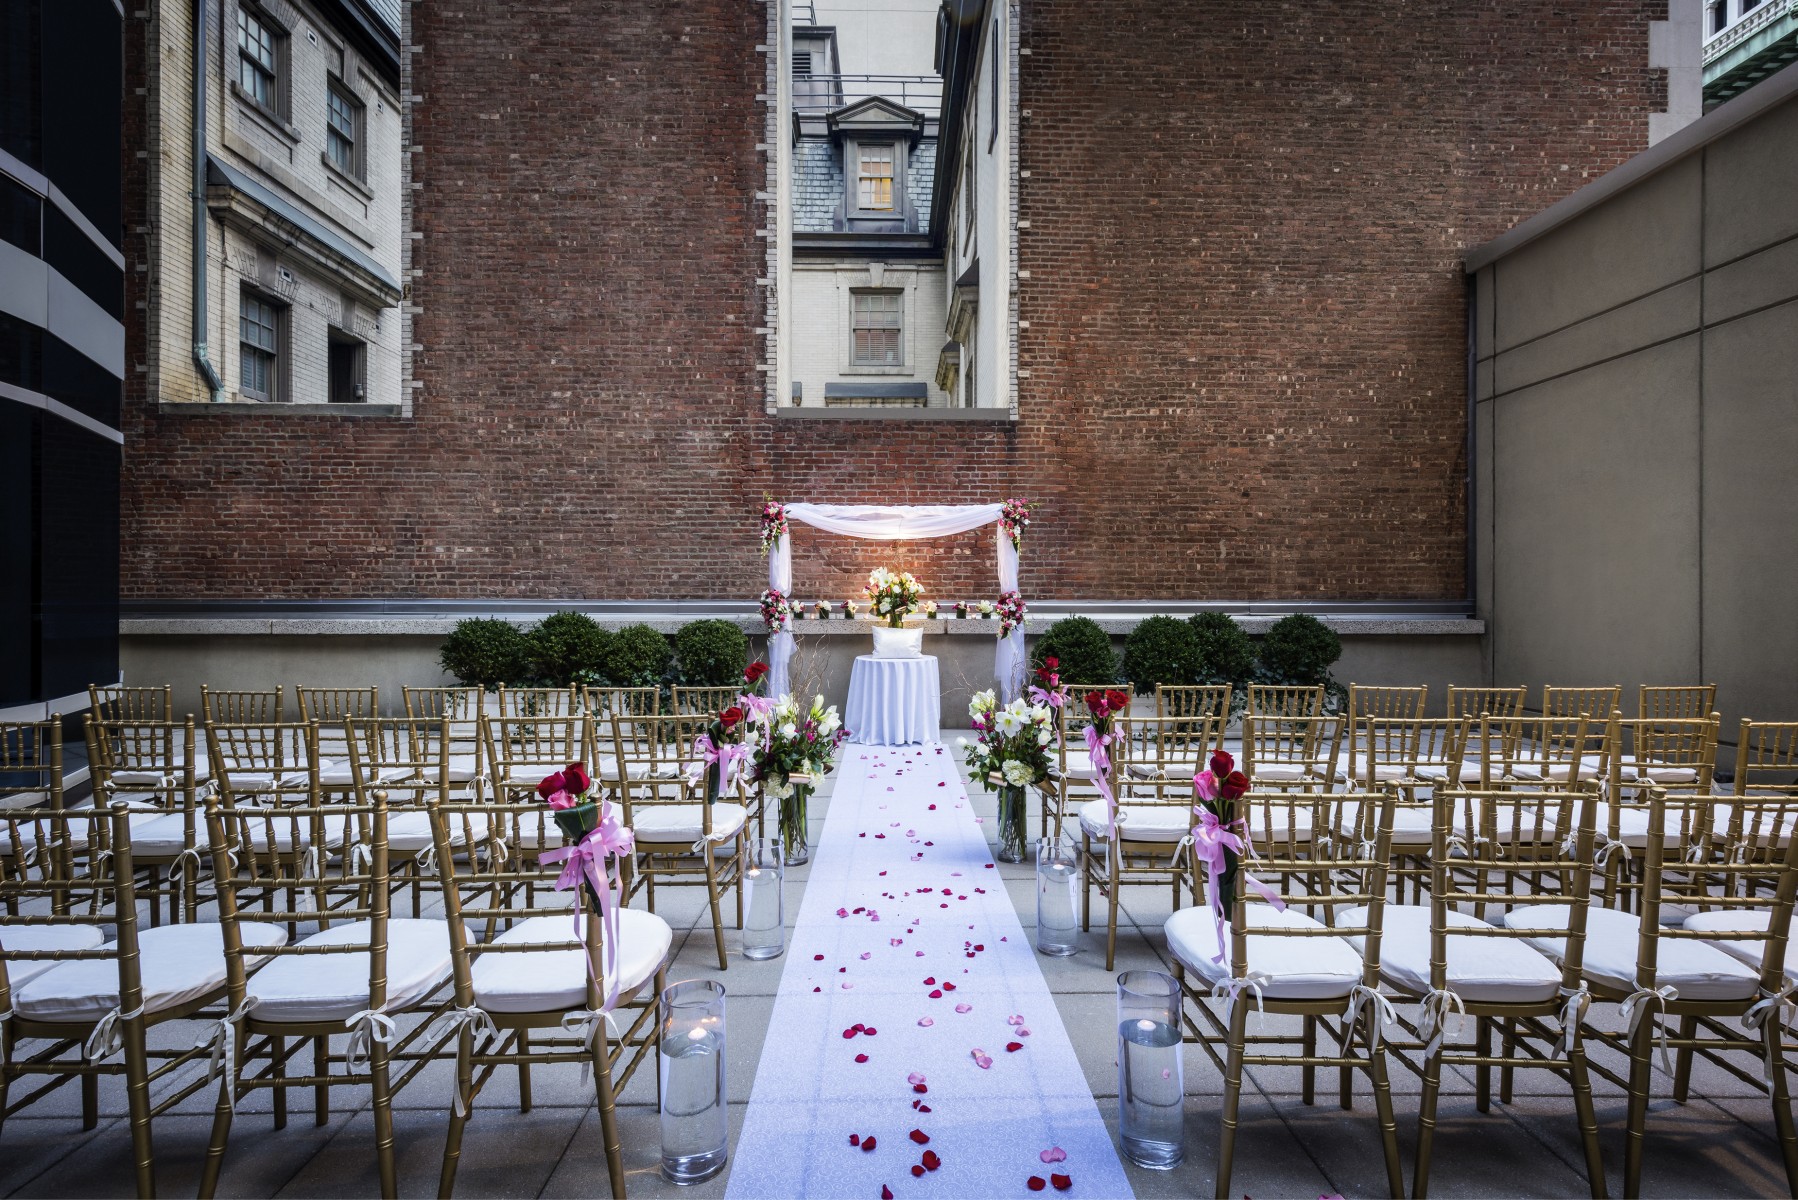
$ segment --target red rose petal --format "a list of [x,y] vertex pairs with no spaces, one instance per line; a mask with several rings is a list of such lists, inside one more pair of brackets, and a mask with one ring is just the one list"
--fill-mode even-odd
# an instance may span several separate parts
[[868,1135],[862,1140],[861,1149],[865,1152],[871,1152],[876,1148],[877,1140],[874,1135]]
[[936,1171],[941,1166],[941,1159],[934,1151],[926,1150],[923,1155],[921,1160],[924,1167],[930,1171]]
[[842,1036],[845,1040],[852,1039],[855,1035],[857,1031],[853,1027],[842,1031]]
[[911,1140],[920,1145],[927,1145],[930,1140],[929,1136],[919,1129],[915,1129],[910,1132],[909,1136]]
[[894,1195],[888,1186],[883,1185],[881,1192],[881,1200],[894,1200]]
[[855,1056],[854,1061],[858,1064],[862,1064],[869,1061],[869,1056],[863,1052]]
[[984,952],[985,948],[984,944],[975,944],[974,949],[978,952]]
[[921,1165],[914,1164],[910,1168],[910,1172],[914,1178],[921,1177],[925,1174],[925,1168]]
[[822,954],[815,954],[814,957],[814,961],[823,961],[825,956]]
[[929,1113],[932,1111],[931,1106],[920,1104],[917,1109],[920,1113]]
[[947,991],[955,991],[956,985],[951,982],[945,981],[942,985],[943,989]]
[[877,1032],[876,1028],[872,1027],[867,1027],[863,1029],[864,1036],[875,1036]]
[[927,995],[933,999],[942,998],[943,994],[942,989],[934,989]]
[[931,976],[926,978],[923,982],[925,986],[934,986],[936,982],[935,977]]
[[1051,1174],[1051,1182],[1056,1190],[1064,1191],[1070,1189],[1072,1182],[1071,1177],[1063,1174]]
[[920,1083],[913,1085],[912,1090],[918,1094],[928,1094],[928,1088],[927,1084]]
[[1037,1176],[1032,1176],[1027,1179],[1026,1185],[1030,1191],[1037,1192],[1043,1191],[1047,1185],[1045,1180]]
[[1023,1043],[1014,1041],[1006,1044],[1005,1049],[1009,1052],[1015,1052],[1023,1048]]
[[861,1142],[861,1138],[859,1134],[853,1133],[849,1135],[849,1143],[852,1147],[859,1146]]

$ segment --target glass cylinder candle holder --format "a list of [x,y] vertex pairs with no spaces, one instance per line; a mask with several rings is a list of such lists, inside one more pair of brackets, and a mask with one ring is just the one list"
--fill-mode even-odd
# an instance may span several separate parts
[[1117,976],[1118,1052],[1121,1139],[1125,1153],[1136,1165],[1155,1170],[1173,1169],[1184,1160],[1183,1122],[1184,1093],[1181,1024],[1181,992],[1177,981],[1168,974],[1154,971],[1128,971]]
[[1027,817],[1026,794],[1024,787],[1000,783],[997,795],[998,817],[998,841],[995,851],[995,860],[1005,863],[1022,863],[1025,859]]
[[1043,954],[1054,956],[1071,956],[1078,950],[1078,858],[1072,847],[1056,839],[1043,837],[1037,841],[1037,870],[1036,948]]
[[779,800],[779,829],[786,851],[786,865],[801,865],[809,862],[808,805],[812,790],[812,785],[789,781],[790,793]]
[[669,985],[659,996],[659,1063],[662,1175],[672,1183],[686,1185],[709,1179],[725,1167],[728,1155],[728,1124],[726,1080],[725,986],[713,980],[690,980]]
[[784,953],[784,876],[785,854],[782,838],[750,839],[743,874],[742,952],[745,958],[756,960],[771,959]]

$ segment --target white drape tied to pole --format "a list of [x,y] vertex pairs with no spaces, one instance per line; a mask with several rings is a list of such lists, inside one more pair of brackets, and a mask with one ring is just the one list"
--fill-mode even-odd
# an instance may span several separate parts
[[[792,504],[784,506],[789,525],[797,522],[832,533],[869,540],[896,541],[941,537],[964,532],[999,521],[1004,504],[915,506]],[[1025,635],[1022,625],[998,641],[995,658],[995,676],[1007,702],[1023,691]],[[790,617],[782,629],[769,633],[769,695],[777,697],[789,691],[788,666],[795,646]],[[781,537],[769,550],[769,587],[791,598],[792,578],[791,533]],[[999,592],[1018,590],[1019,563],[1017,549],[1001,528],[996,531]]]

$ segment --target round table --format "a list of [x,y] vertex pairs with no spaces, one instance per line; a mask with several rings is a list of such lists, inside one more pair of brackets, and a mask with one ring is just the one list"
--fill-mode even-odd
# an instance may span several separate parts
[[937,659],[933,656],[910,658],[880,658],[873,655],[857,656],[852,671],[844,718],[852,742],[873,745],[919,744],[940,741],[940,685]]

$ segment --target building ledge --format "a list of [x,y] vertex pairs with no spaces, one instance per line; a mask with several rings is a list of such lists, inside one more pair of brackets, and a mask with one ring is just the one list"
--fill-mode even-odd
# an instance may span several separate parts
[[402,417],[402,404],[382,402],[330,403],[298,403],[242,401],[215,402],[205,401],[164,401],[157,406],[160,414],[200,416],[231,413],[241,415],[273,415],[311,417],[344,417],[365,419]]
[[776,419],[799,420],[846,420],[911,422],[941,422],[1010,423],[1013,419],[1010,408],[928,408],[893,405],[889,406],[863,406],[838,405],[830,407],[805,407],[783,406],[775,410]]

